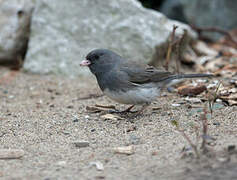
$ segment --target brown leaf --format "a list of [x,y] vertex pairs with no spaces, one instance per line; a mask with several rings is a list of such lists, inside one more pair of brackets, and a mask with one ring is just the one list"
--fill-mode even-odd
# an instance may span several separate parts
[[189,85],[185,85],[178,88],[178,93],[181,95],[185,96],[189,95],[192,96],[200,94],[205,91],[207,90],[206,86],[204,85],[190,86],[192,85],[187,86]]
[[234,76],[237,72],[237,65],[232,64],[228,64],[226,65],[222,68],[218,70],[213,74],[218,75],[225,77],[229,77],[230,78]]

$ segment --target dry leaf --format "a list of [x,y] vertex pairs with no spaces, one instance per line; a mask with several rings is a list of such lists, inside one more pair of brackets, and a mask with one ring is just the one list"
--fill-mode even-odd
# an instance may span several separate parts
[[207,44],[202,41],[197,41],[193,46],[194,49],[197,54],[200,55],[216,56],[218,55],[218,51],[217,51],[209,46]]
[[112,114],[104,114],[106,115],[102,115],[101,118],[104,120],[119,120],[124,119],[122,117]]
[[189,86],[185,85],[183,86],[182,86],[178,88],[178,92],[180,95],[187,96],[187,95],[192,96],[200,94],[208,89],[207,88],[205,85]]

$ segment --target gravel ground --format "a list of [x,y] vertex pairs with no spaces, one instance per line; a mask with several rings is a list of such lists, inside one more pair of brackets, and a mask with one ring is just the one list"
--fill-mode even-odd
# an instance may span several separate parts
[[[104,120],[99,113],[91,113],[86,110],[86,106],[92,106],[96,104],[113,105],[123,110],[126,106],[115,103],[101,94],[93,77],[71,79],[50,75],[44,76],[29,74],[22,72],[11,72],[5,69],[0,69],[0,149],[22,149],[25,153],[21,159],[7,159],[0,160],[0,179],[42,179],[46,180],[63,179],[166,179],[176,180],[193,175],[193,179],[207,179],[207,175],[203,177],[198,175],[201,170],[195,171],[196,168],[187,174],[187,168],[193,164],[181,159],[181,152],[184,147],[189,147],[188,143],[172,125],[170,120],[177,120],[191,138],[195,137],[195,130],[191,124],[199,124],[199,114],[189,114],[193,111],[186,104],[176,107],[171,104],[183,101],[183,98],[173,93],[159,99],[151,105],[143,115],[135,118],[126,118],[118,120]],[[208,131],[211,136],[216,139],[212,148],[216,151],[220,151],[231,145],[236,145],[237,133],[237,107],[223,106],[214,111],[213,117],[209,121]],[[132,145],[135,154],[128,155],[115,153],[114,148]],[[86,147],[76,147],[74,143],[87,141],[90,145]],[[224,166],[232,172],[228,177],[234,177],[236,170],[235,166]],[[223,171],[213,170],[209,171],[209,177],[214,179],[211,172],[219,177],[217,172],[223,176]],[[97,164],[97,167],[92,164]]]

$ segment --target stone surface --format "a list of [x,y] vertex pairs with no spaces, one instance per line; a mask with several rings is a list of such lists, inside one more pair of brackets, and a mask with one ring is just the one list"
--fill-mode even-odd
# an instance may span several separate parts
[[[59,0],[42,0],[37,2],[32,21],[32,31],[30,39],[29,47],[24,66],[25,70],[37,73],[52,73],[72,76],[88,74],[89,70],[86,68],[80,68],[79,63],[86,55],[90,51],[96,48],[107,48],[115,51],[126,58],[133,59],[139,61],[149,62],[155,51],[155,46],[164,43],[172,30],[173,23],[179,26],[177,33],[183,33],[183,28],[189,29],[189,27],[183,24],[169,20],[164,16],[157,12],[143,8],[139,2],[135,0],[105,0],[101,1],[97,0],[71,0],[67,1]],[[194,33],[190,31],[191,36],[195,37]]]
[[[237,27],[237,1],[235,0],[180,0],[166,0],[161,9],[161,11],[169,17],[172,18],[179,20],[183,20],[191,24],[194,24],[199,27],[208,27],[212,26],[222,28],[220,29],[225,29],[229,30]],[[211,33],[206,34],[211,38],[216,39],[220,37],[220,35],[219,34]]]
[[23,1],[15,0],[0,0],[0,56],[0,64],[14,64],[17,60],[19,58],[24,59],[24,58],[26,51],[29,36],[30,28],[31,16],[33,9],[33,4],[32,0],[21,0]]

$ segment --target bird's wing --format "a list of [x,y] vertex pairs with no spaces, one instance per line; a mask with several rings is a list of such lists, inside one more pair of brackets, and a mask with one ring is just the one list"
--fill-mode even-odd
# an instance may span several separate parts
[[119,70],[127,74],[128,76],[128,80],[133,83],[140,84],[142,84],[152,82],[158,82],[166,79],[173,74],[169,72],[164,70],[154,68],[154,67],[146,65],[135,63],[137,62],[130,62],[128,63],[124,63],[119,66]]

